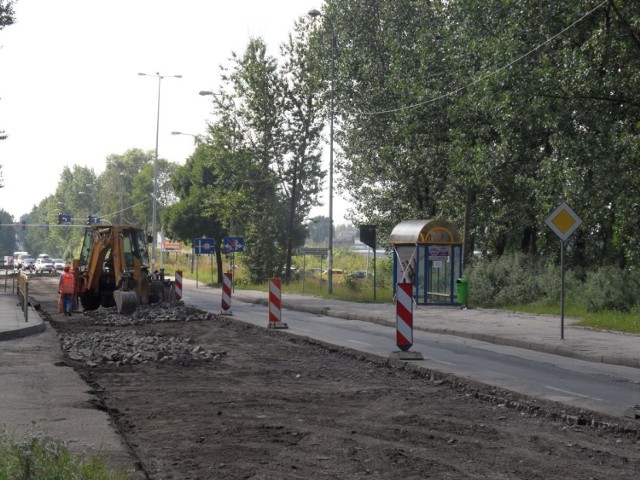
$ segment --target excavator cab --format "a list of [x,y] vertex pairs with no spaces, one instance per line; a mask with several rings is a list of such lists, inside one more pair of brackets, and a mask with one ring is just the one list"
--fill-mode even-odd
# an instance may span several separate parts
[[149,272],[149,264],[147,250],[147,237],[141,229],[128,225],[95,225],[86,228],[78,266],[79,278],[83,285],[80,301],[85,310],[94,310],[101,306],[106,307],[116,306],[119,313],[128,314],[133,313],[139,305],[164,301],[166,287],[163,282],[152,279]]

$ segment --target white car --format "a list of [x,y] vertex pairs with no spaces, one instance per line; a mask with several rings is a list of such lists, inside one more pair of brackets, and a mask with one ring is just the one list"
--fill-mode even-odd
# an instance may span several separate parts
[[57,271],[61,271],[63,270],[66,263],[63,259],[56,258],[52,260],[54,264],[56,272]]
[[35,271],[37,274],[48,273],[50,274],[56,271],[55,265],[50,258],[39,257],[35,262]]

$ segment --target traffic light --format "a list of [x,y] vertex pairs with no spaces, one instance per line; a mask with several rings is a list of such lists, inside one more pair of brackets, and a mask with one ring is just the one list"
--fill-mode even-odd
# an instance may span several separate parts
[[86,224],[89,225],[93,224],[92,223],[92,216],[90,215],[88,215]]
[[23,220],[22,223],[22,230],[26,230],[26,221]]
[[59,219],[57,221],[58,225],[62,224],[62,215],[63,214],[59,213],[57,218]]

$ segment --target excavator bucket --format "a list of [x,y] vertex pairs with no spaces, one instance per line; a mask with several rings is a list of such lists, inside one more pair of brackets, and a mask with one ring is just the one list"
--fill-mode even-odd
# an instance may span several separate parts
[[133,291],[114,290],[113,295],[116,305],[118,313],[127,315],[132,313],[136,311],[139,302],[137,293]]

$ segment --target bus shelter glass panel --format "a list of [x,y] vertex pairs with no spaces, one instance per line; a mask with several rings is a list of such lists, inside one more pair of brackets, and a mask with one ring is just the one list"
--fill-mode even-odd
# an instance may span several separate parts
[[458,245],[428,245],[423,248],[424,254],[424,269],[425,273],[424,290],[422,297],[424,301],[416,300],[420,303],[444,303],[449,304],[453,302],[456,293],[455,286],[456,279],[459,278],[461,270],[461,247]]

